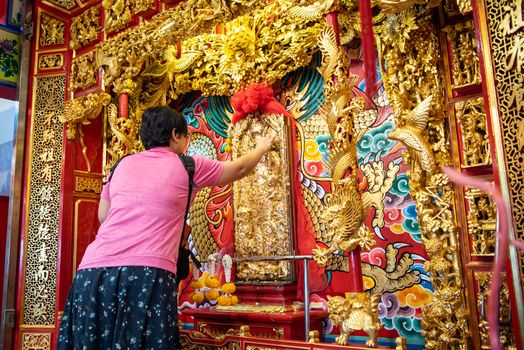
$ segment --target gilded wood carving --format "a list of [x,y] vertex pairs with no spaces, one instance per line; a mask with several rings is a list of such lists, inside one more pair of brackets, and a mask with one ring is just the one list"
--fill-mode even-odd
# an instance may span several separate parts
[[76,91],[86,89],[93,86],[97,83],[98,71],[95,59],[95,53],[96,52],[92,51],[84,55],[80,56],[74,58],[71,64],[70,82],[69,87],[72,91]]
[[99,23],[100,21],[100,16],[99,7],[94,6],[84,12],[80,15],[73,18],[71,26],[71,38],[69,42],[69,47],[72,49],[77,49],[93,43],[97,39],[102,28]]
[[55,18],[45,14],[42,14],[40,20],[40,45],[45,46],[60,44],[64,44],[64,35],[65,23]]
[[426,349],[435,349],[443,347],[454,349],[468,347],[468,329],[463,280],[461,276],[458,236],[454,214],[454,190],[445,176],[438,169],[451,163],[443,101],[443,93],[440,81],[438,37],[429,12],[424,7],[415,7],[386,18],[377,28],[380,59],[385,65],[383,76],[386,91],[394,107],[397,129],[390,134],[390,138],[401,141],[407,148],[404,158],[411,166],[409,177],[410,192],[416,203],[418,218],[423,242],[430,259],[424,265],[425,270],[430,272],[435,298],[433,304],[423,309],[423,334],[426,338]]

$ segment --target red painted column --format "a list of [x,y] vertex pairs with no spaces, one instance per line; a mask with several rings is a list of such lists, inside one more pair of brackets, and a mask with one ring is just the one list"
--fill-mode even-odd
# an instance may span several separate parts
[[349,261],[350,276],[348,282],[348,291],[353,292],[361,292],[364,290],[363,283],[361,264],[361,257],[360,255],[361,251],[360,247],[356,247],[353,251],[349,252],[348,263]]
[[377,88],[376,83],[376,62],[375,51],[374,36],[372,18],[372,8],[370,0],[359,0],[359,9],[361,24],[361,42],[366,80],[366,93],[371,96],[375,93]]
[[129,114],[128,115],[129,102],[129,98],[127,93],[121,93],[119,96],[119,114],[121,118],[123,118],[127,119]]

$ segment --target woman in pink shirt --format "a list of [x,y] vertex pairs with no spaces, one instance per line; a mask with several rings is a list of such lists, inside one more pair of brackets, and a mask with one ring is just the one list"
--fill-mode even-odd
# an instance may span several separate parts
[[[87,248],[68,296],[61,324],[57,349],[61,350],[70,349],[95,350],[104,349],[140,349],[163,350],[180,349],[178,330],[176,277],[177,259],[189,187],[188,174],[179,156],[186,148],[190,138],[184,116],[169,108],[164,106],[147,109],[143,114],[140,136],[146,151],[125,157],[113,171],[101,194],[98,214],[101,225],[94,241]],[[198,190],[205,187],[230,183],[247,175],[254,169],[264,154],[270,150],[273,140],[272,136],[259,139],[257,147],[235,161],[224,162],[193,156],[195,165],[193,197]]]

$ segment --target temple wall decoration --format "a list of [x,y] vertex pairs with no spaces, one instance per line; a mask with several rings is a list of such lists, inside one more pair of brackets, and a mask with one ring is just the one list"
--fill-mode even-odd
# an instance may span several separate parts
[[[402,158],[402,147],[387,139],[387,134],[392,128],[392,113],[383,92],[374,102],[366,95],[366,111],[358,122],[361,130],[367,126],[371,129],[363,135],[357,147],[359,163],[366,164],[368,183],[374,184],[370,193],[384,195],[386,202],[384,210],[384,226],[373,227],[386,241],[376,238],[378,244],[371,251],[363,253],[366,288],[377,290],[388,290],[383,300],[393,306],[389,309],[380,309],[380,317],[389,331],[397,330],[408,337],[408,344],[422,344],[420,325],[422,307],[433,300],[431,285],[423,268],[425,253],[420,240],[414,203],[410,200],[406,177],[406,167],[395,170]],[[300,164],[301,191],[310,194],[310,199],[303,199],[306,206],[311,205],[305,219],[320,222],[325,208],[325,201],[330,195],[330,179],[321,159],[327,155],[327,139],[329,135],[327,124],[316,112],[315,101],[323,96],[323,82],[315,67],[319,64],[316,60],[312,64],[284,77],[280,99],[297,118],[296,125]],[[219,120],[228,120],[229,106],[223,103],[223,98],[201,98],[181,109],[188,118],[201,128],[202,119],[220,134]],[[195,246],[212,247],[214,240],[206,238],[213,234],[220,250],[233,232],[227,230],[228,221],[226,217],[222,222],[223,231],[216,231],[208,222],[204,221],[206,235],[196,239]],[[332,271],[334,277],[329,288],[335,291],[343,291],[345,287],[343,270],[347,268],[347,258],[336,256],[325,269]],[[362,76],[360,76],[354,92],[363,94]],[[393,183],[389,190],[383,185],[389,177]],[[354,61],[354,69],[361,74],[360,62]],[[314,300],[324,300],[324,293],[317,293]],[[204,148],[198,147],[203,155],[212,154]],[[205,198],[215,198],[212,194],[203,197],[203,204],[208,202]],[[222,150],[223,141],[217,143],[216,149]],[[313,231],[318,232],[319,242],[324,242],[319,231]],[[207,213],[212,212],[213,206],[207,206]],[[416,295],[415,299],[406,298],[407,295]],[[201,227],[202,218],[195,222]],[[395,242],[397,249],[387,242]],[[395,266],[396,270],[391,270],[389,266]],[[208,247],[202,251],[208,253]],[[378,189],[384,189],[383,194]]]
[[495,253],[495,238],[497,213],[493,202],[490,197],[486,194],[474,189],[470,189],[466,191],[466,198],[468,202],[468,212],[467,216],[468,232],[471,238],[472,251],[471,255],[476,256],[491,255],[492,257]]
[[69,42],[69,47],[75,50],[95,42],[98,38],[101,30],[100,21],[100,7],[94,6],[72,19],[70,33],[71,31],[71,38]]
[[39,40],[40,45],[44,47],[52,45],[63,44],[65,39],[65,23],[57,19],[50,15],[42,13],[41,16],[41,24],[39,30],[40,35]]
[[[456,0],[459,10],[462,14],[466,14],[471,12],[472,10],[471,1],[465,0]],[[453,1],[455,0],[451,0]]]
[[22,346],[22,350],[44,350],[51,349],[51,333],[27,333],[23,335]]
[[75,139],[78,135],[82,136],[81,127],[90,123],[89,121],[98,117],[101,112],[103,107],[108,105],[110,101],[110,95],[102,91],[98,91],[85,95],[84,95],[77,99],[68,101],[65,106],[64,113],[59,118],[61,122],[67,124],[67,139]]
[[457,24],[446,27],[448,38],[451,44],[453,83],[453,87],[457,87],[467,85],[480,83],[480,65],[477,53],[477,45],[473,20],[469,20]]
[[138,14],[150,11],[155,10],[155,0],[139,0],[134,2],[133,14]]
[[461,137],[461,156],[463,166],[467,167],[491,165],[491,156],[486,116],[483,97],[459,102],[454,105],[456,117],[460,128],[458,131]]
[[58,241],[62,159],[62,136],[63,128],[57,116],[63,113],[63,109],[65,97],[65,76],[52,76],[50,77],[40,77],[35,79],[32,132],[30,173],[25,248],[24,281],[22,321],[22,327],[31,326],[55,326],[55,311],[58,259]]
[[77,5],[77,3],[73,0],[46,0],[42,2],[45,3],[52,5],[50,6],[55,7],[56,7],[67,10],[71,10],[75,8]]
[[[98,225],[96,214],[103,174],[121,156],[143,150],[138,134],[143,109],[164,103],[183,113],[193,138],[186,153],[223,161],[234,159],[254,145],[255,135],[246,130],[262,133],[278,129],[279,142],[254,175],[271,185],[260,186],[251,176],[234,185],[210,187],[198,192],[190,214],[192,229],[188,245],[200,257],[312,254],[301,245],[306,239],[332,253],[321,269],[310,263],[312,307],[325,314],[332,295],[345,316],[352,314],[347,306],[359,297],[336,298],[348,291],[348,279],[355,272],[346,252],[359,246],[364,288],[381,326],[380,336],[397,342],[397,349],[408,347],[434,349],[487,348],[487,331],[484,311],[489,268],[495,252],[494,236],[496,213],[488,196],[471,188],[454,188],[438,168],[451,165],[466,173],[492,180],[492,165],[501,163],[495,156],[489,121],[490,109],[482,92],[482,62],[471,0],[406,1],[401,9],[379,0],[372,20],[379,54],[377,94],[366,95],[357,2],[351,0],[318,2],[309,0],[249,1],[240,2],[189,0],[176,5],[157,1],[41,0],[36,3],[37,24],[35,34],[33,134],[27,195],[25,286],[21,292],[20,345],[24,349],[51,349],[57,332],[56,314],[60,315],[69,285],[87,245],[94,239]],[[523,139],[522,102],[521,38],[516,7],[521,2],[486,0],[494,53],[503,132],[515,219],[520,220]],[[353,101],[351,117],[329,123],[326,113],[336,79],[323,77],[324,68],[333,63],[317,38],[326,38],[326,16],[338,10],[339,38],[343,45],[344,65],[353,79],[343,94]],[[267,340],[250,342],[242,337],[242,325],[216,327],[208,323],[195,333],[183,330],[182,343],[189,349],[267,349],[298,348],[297,342],[279,343],[283,330],[266,328]],[[279,102],[293,115],[294,121],[272,116],[251,120],[231,133],[231,94],[256,81],[271,85]],[[242,263],[235,265],[236,282],[268,284],[275,290],[301,278],[300,270],[291,263]],[[333,153],[333,129],[342,121],[353,142],[346,149],[354,176],[340,184],[329,165]],[[335,210],[355,205],[358,231],[336,235]],[[205,310],[216,306],[217,301],[194,302],[190,296],[192,278],[181,282],[180,310]],[[505,283],[501,311],[505,344],[513,344],[506,316],[512,288]],[[311,338],[334,341],[338,334],[336,318],[324,320],[324,333]],[[253,313],[281,312],[288,306],[265,308],[253,305]],[[329,349],[332,344],[307,344],[303,349]],[[226,271],[218,264],[216,276],[222,282]],[[59,204],[63,207],[62,226],[58,227]],[[43,296],[56,301],[42,308]],[[184,315],[181,320],[185,327],[192,320]],[[517,233],[523,238],[522,227],[516,222]],[[42,226],[31,224],[42,215]],[[62,270],[57,277],[58,256]],[[200,272],[210,272],[208,264]]]
[[[487,321],[487,308],[486,304],[489,293],[489,284],[492,274],[489,272],[477,272],[474,274],[477,286],[477,310],[480,319],[479,326],[480,336],[481,344],[480,342],[481,349],[490,349],[491,347],[489,342],[488,331],[489,329]],[[510,298],[507,283],[503,282],[500,293],[500,313],[499,317],[500,327],[500,336],[501,342],[505,348],[510,348],[516,346],[511,326]]]
[[[234,241],[231,197],[232,185],[227,185],[208,188],[198,192],[191,208],[190,214],[192,231],[191,239],[199,256],[207,257],[218,252],[227,252],[232,254],[231,249]],[[191,96],[180,108],[183,114],[188,118],[192,139],[186,153],[190,155],[198,155],[217,160],[224,161],[231,159],[231,153],[226,151],[227,130],[217,126],[223,124],[219,121],[226,117],[226,112],[231,110],[227,98],[218,96],[207,98]],[[182,296],[183,300],[188,297]]]
[[95,52],[91,51],[81,56],[77,56],[72,60],[70,78],[69,89],[74,92],[80,90],[84,90],[95,85],[97,81],[98,75],[98,69],[96,63],[95,56]]
[[110,0],[103,2],[105,20],[104,21],[104,31],[107,33],[111,33],[125,28],[131,21],[131,8],[132,2],[128,0]]
[[57,54],[45,54],[39,55],[38,60],[38,68],[42,70],[53,70],[58,69],[63,67],[64,61],[64,55],[59,53]]
[[[425,270],[430,273],[432,285],[435,290],[433,303],[423,308],[422,335],[426,338],[426,349],[436,349],[443,340],[451,348],[468,347],[468,333],[467,312],[463,278],[460,264],[459,237],[455,212],[455,191],[447,179],[438,169],[451,164],[451,151],[448,147],[450,136],[447,130],[447,119],[444,113],[444,94],[442,80],[440,76],[440,54],[437,30],[431,22],[428,10],[421,8],[411,8],[387,19],[379,29],[382,46],[380,57],[385,64],[384,77],[385,88],[395,111],[396,129],[387,137],[402,142],[407,148],[403,158],[411,167],[409,178],[410,193],[416,204],[421,237],[429,257],[428,261],[424,263]],[[390,30],[394,24],[402,28],[400,33]],[[411,71],[412,67],[423,62],[424,68]]]

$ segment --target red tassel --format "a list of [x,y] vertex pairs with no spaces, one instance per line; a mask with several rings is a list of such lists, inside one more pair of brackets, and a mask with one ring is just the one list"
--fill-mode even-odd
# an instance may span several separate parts
[[366,80],[366,95],[373,96],[376,92],[377,88],[376,77],[376,64],[374,35],[373,31],[372,14],[371,0],[359,0],[359,9],[361,24],[361,41]]

